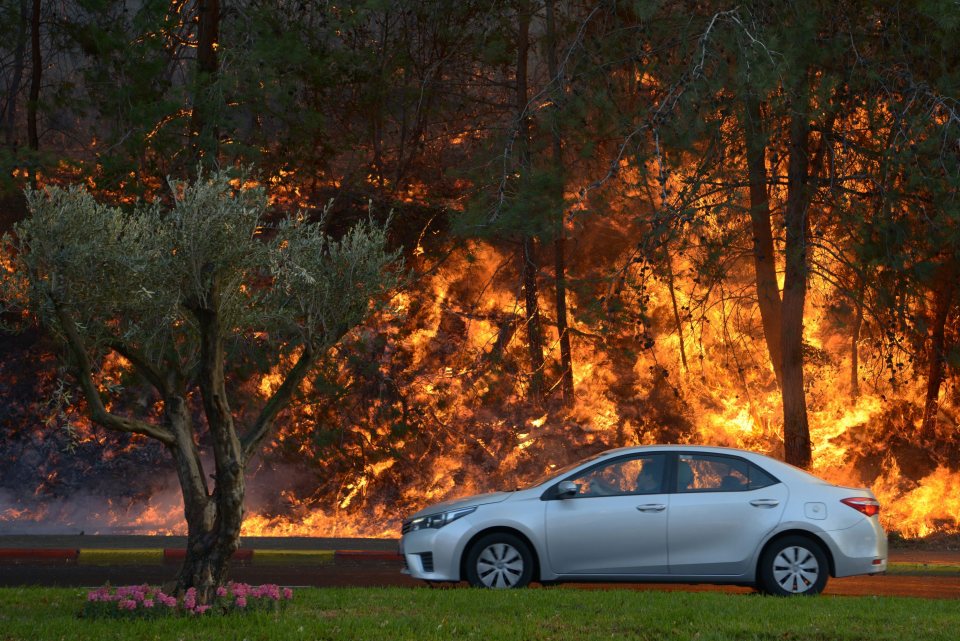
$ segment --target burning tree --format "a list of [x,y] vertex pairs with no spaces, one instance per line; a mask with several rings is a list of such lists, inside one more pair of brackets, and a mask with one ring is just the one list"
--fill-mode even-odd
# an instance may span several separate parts
[[[187,556],[178,578],[179,590],[196,587],[205,598],[224,580],[229,559],[239,545],[245,489],[244,471],[319,358],[365,317],[374,299],[393,285],[398,254],[386,250],[386,230],[372,221],[359,223],[337,240],[329,237],[322,226],[302,215],[265,225],[266,199],[263,189],[239,187],[223,172],[190,183],[171,181],[170,203],[152,202],[127,211],[99,203],[82,187],[27,192],[30,214],[4,242],[15,257],[15,270],[3,273],[3,300],[21,300],[61,342],[63,354],[84,396],[91,420],[110,430],[141,435],[163,442],[173,457],[182,492],[188,531]],[[152,388],[157,404],[136,417],[112,409],[112,390],[100,380],[101,366],[107,357],[115,358]],[[239,395],[233,385],[253,363],[280,373],[281,380],[264,404],[246,421],[233,405]],[[211,489],[204,468],[200,442],[209,443],[215,468]],[[203,417],[198,421],[192,408],[198,397]]]

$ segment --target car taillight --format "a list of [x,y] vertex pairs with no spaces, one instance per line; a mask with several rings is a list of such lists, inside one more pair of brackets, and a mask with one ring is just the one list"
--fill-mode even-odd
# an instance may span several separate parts
[[868,517],[879,514],[880,510],[880,504],[876,499],[863,497],[853,497],[840,500],[842,503],[862,513]]

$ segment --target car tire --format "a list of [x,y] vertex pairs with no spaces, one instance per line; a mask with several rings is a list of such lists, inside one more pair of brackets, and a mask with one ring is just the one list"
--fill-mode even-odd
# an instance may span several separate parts
[[512,534],[504,532],[496,532],[481,537],[468,550],[465,561],[465,577],[471,586],[475,587],[495,589],[508,589],[525,587],[532,581],[534,562],[533,555],[528,544],[520,538]]
[[826,585],[829,573],[829,567],[826,555],[819,543],[810,538],[798,535],[794,535],[775,540],[762,554],[757,572],[758,588],[761,592],[777,596],[812,596],[821,593]]

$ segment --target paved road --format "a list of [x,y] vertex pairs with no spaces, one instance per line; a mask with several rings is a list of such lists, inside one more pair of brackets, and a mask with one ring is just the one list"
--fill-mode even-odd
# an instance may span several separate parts
[[[337,586],[425,586],[422,582],[416,581],[401,573],[399,563],[384,561],[339,561],[326,565],[268,565],[234,564],[230,572],[233,580],[251,583],[278,583],[283,585],[332,587]],[[144,583],[161,584],[172,579],[178,570],[175,564],[147,566],[88,566],[72,564],[31,562],[0,564],[0,586],[38,585],[63,587],[135,584]],[[887,575],[831,579],[825,594],[859,596],[903,596],[960,599],[960,576],[918,576]],[[644,584],[566,584],[562,588],[706,591],[720,591],[734,593],[750,593],[751,589],[730,586]]]
[[[276,583],[283,585],[332,587],[337,586],[417,586],[423,584],[401,573],[401,564],[397,562],[377,561],[339,561],[335,564],[313,565],[255,565],[234,562],[230,571],[231,580],[253,584]],[[179,568],[178,564],[169,564],[146,566],[90,566],[62,563],[32,563],[0,563],[0,586],[36,585],[69,587],[74,586],[99,586],[108,582],[112,585],[147,584],[159,585],[174,579]]]
[[[155,549],[172,548],[181,549],[186,547],[186,536],[118,535],[22,535],[0,534],[0,548],[77,549]],[[242,537],[242,547],[251,549],[288,550],[372,550],[395,551],[399,548],[397,539],[293,537]]]
[[[230,571],[233,580],[251,583],[275,583],[298,586],[424,586],[401,573],[399,562],[371,559],[342,559],[332,563],[285,565],[234,563]],[[27,560],[8,560],[0,564],[0,586],[36,585],[57,586],[98,586],[108,582],[113,585],[146,583],[161,584],[173,578],[178,568],[177,564],[98,566],[59,561]],[[960,575],[938,576],[884,575],[830,580],[825,594],[840,595],[910,596],[914,597],[960,599]],[[180,548],[185,543],[180,537],[18,537],[0,536],[0,548],[19,547],[50,548]],[[258,539],[244,538],[244,546],[254,549],[335,549],[396,550],[396,541],[369,539],[300,539],[294,538]],[[725,586],[644,584],[568,584],[557,588],[708,591],[721,591],[733,593],[750,593],[751,589]],[[960,565],[960,552],[896,551],[891,552],[891,560],[903,563],[943,563]]]

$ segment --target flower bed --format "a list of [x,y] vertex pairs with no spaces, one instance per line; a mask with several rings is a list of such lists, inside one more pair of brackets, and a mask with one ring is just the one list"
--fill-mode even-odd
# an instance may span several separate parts
[[273,583],[256,586],[231,582],[217,589],[214,599],[208,604],[198,603],[196,591],[193,587],[180,597],[166,594],[159,588],[146,585],[116,587],[105,586],[88,592],[87,599],[82,615],[89,618],[153,618],[169,616],[193,616],[252,611],[269,611],[281,609],[294,595],[290,588],[281,588]]

